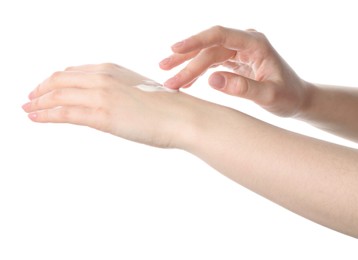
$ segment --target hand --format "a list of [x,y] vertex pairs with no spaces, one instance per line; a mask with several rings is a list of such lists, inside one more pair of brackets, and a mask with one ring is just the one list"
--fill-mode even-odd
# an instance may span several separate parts
[[242,31],[216,26],[208,30],[202,32],[172,46],[173,55],[163,60],[160,64],[161,69],[169,70],[181,64],[186,61],[191,60],[186,67],[175,76],[164,83],[166,87],[177,89],[181,87],[189,87],[201,75],[210,68],[222,65],[231,69],[234,73],[221,71],[213,73],[209,79],[209,84],[216,89],[228,94],[253,100],[255,102],[269,111],[280,116],[298,116],[307,102],[307,97],[309,85],[298,77],[285,61],[277,53],[263,34],[253,30]]
[[103,64],[99,65],[88,65],[68,68],[64,71],[55,73],[41,84],[29,95],[30,101],[22,107],[29,114],[29,118],[36,122],[69,123],[88,126],[106,132],[134,141],[160,147],[180,147],[189,136],[187,124],[191,123],[193,106],[199,105],[201,101],[184,93],[152,92],[145,92],[134,87],[132,87],[148,79],[138,74],[114,64]]

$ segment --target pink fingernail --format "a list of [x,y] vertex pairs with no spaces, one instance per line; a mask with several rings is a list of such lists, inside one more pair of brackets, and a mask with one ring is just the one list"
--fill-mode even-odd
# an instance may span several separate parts
[[34,99],[36,97],[36,93],[37,93],[41,85],[40,83],[29,95],[30,96],[28,96],[30,100]]
[[175,76],[167,80],[163,85],[166,87],[173,88],[178,84],[179,80],[179,79],[178,75]]
[[31,101],[34,97],[34,93],[35,94],[33,90],[28,96],[28,97]]
[[214,87],[218,89],[225,87],[226,83],[226,78],[219,74],[214,74],[210,76],[209,80],[209,84]]
[[160,62],[160,64],[161,66],[166,65],[171,61],[171,58],[167,58],[165,59]]
[[181,41],[179,42],[178,42],[173,45],[172,44],[172,48],[175,48],[173,49],[178,48],[183,46],[185,41]]
[[38,118],[38,114],[36,113],[32,113],[28,114],[28,117],[32,120],[36,120]]
[[30,108],[31,104],[31,102],[29,102],[25,104],[22,106],[22,108],[25,112],[26,111]]

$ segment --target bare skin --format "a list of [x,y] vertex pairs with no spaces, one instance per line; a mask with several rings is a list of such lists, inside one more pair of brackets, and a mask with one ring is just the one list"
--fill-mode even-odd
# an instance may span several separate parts
[[[88,126],[133,141],[159,147],[183,149],[200,158],[229,178],[259,194],[315,222],[354,237],[358,237],[358,154],[357,150],[314,139],[284,130],[253,118],[235,110],[199,99],[181,92],[174,93],[162,92],[144,92],[132,86],[147,78],[115,64],[101,64],[72,67],[54,74],[37,87],[29,96],[30,101],[23,106],[24,110],[29,113],[29,118],[35,122],[69,123]],[[291,116],[314,122],[319,126],[325,125],[332,131],[355,140],[357,136],[356,122],[351,122],[355,116],[347,111],[357,111],[357,92],[353,89],[342,88],[342,94],[335,97],[344,97],[345,102],[332,118],[327,118],[327,112],[320,112],[319,107],[326,109],[325,99],[313,96],[319,93],[330,93],[331,88],[317,87],[300,79],[271,46],[263,35],[253,31],[247,32],[219,27],[215,27],[192,37],[173,47],[174,54],[169,59],[162,62],[160,66],[165,69],[173,68],[186,60],[193,59],[183,71],[172,80],[167,82],[165,86],[177,89],[192,84],[208,67],[222,65],[233,67],[233,73],[215,72],[211,77],[209,83],[225,93],[249,98],[270,111],[281,116]],[[224,76],[224,81],[214,77],[219,74]],[[342,104],[332,97],[333,104]],[[341,88],[336,87],[334,91],[340,92]]]
[[264,35],[254,30],[243,31],[216,26],[171,46],[174,54],[160,62],[161,69],[169,70],[190,59],[189,64],[176,75],[165,83],[167,87],[175,89],[189,86],[209,68],[221,65],[231,68],[233,72],[214,72],[209,79],[209,84],[216,89],[228,94],[252,100],[262,107],[279,116],[292,117],[306,121],[324,130],[354,141],[358,141],[358,89],[338,86],[328,86],[310,83],[303,80],[292,70],[271,45]]

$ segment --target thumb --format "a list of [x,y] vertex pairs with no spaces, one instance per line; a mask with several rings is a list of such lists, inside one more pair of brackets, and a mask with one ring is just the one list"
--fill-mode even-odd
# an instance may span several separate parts
[[260,97],[263,93],[264,88],[263,87],[263,82],[256,81],[233,73],[227,72],[214,72],[209,78],[209,84],[214,88],[227,94],[257,101],[259,101]]

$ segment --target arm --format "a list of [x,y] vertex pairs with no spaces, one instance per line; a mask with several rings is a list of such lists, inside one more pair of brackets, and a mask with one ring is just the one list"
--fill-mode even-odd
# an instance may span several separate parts
[[187,149],[226,176],[238,183],[278,204],[304,217],[335,230],[358,238],[358,154],[356,150],[332,144],[287,131],[270,125],[236,111],[221,108],[210,111],[210,118],[204,122],[199,120],[196,141],[191,142]]
[[59,123],[69,123],[88,126],[130,140],[154,146],[183,149],[197,156],[226,176],[257,193],[313,221],[358,238],[358,151],[351,149],[320,141],[283,130],[260,121],[232,109],[198,99],[181,92],[174,93],[162,92],[144,92],[132,86],[147,78],[119,66],[110,64],[73,67],[61,72],[57,72],[37,87],[30,95],[30,101],[23,106],[32,121],[42,123],[50,122]]
[[358,88],[354,88],[337,86],[332,86],[306,83],[310,85],[309,89],[309,93],[306,104],[301,111],[297,118],[307,122],[318,128],[346,138],[358,142]]
[[358,89],[341,87],[332,87],[311,84],[299,78],[296,74],[275,50],[264,35],[253,30],[242,31],[217,26],[200,33],[172,46],[174,54],[160,63],[162,69],[169,70],[188,60],[191,60],[185,68],[165,83],[166,86],[175,89],[189,86],[208,69],[220,65],[230,68],[232,72],[221,71],[213,73],[209,79],[209,84],[216,89],[228,94],[252,100],[265,109],[279,116],[298,118],[322,129],[358,142]]

